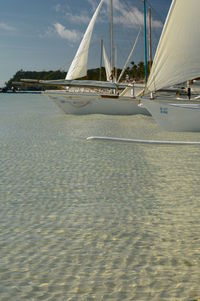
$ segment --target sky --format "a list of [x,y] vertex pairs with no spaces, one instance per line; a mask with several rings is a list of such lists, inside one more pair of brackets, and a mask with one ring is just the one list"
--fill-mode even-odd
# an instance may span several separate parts
[[[81,39],[94,12],[100,0],[1,0],[0,15],[0,87],[18,71],[22,69],[26,71],[57,70],[59,69],[67,71],[79,46]],[[114,43],[117,50],[117,65],[122,68],[130,51],[141,26],[143,26],[143,0],[113,0],[114,10]],[[109,0],[105,0],[95,25],[89,52],[88,64],[88,68],[100,67],[100,41],[102,38],[108,53],[110,53],[109,22]],[[151,6],[152,12],[152,36],[153,52],[154,54],[164,22],[172,0],[147,0],[147,7]],[[131,61],[137,63],[144,60],[143,28]]]

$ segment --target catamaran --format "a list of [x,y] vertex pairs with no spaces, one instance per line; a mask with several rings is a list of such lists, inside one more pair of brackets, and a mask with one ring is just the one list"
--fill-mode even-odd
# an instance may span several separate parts
[[200,131],[200,96],[196,95],[191,97],[175,96],[164,97],[160,94],[159,96],[159,90],[165,87],[168,87],[194,79],[200,76],[200,57],[199,53],[200,43],[200,28],[199,24],[200,16],[200,0],[173,0],[164,26],[154,59],[150,74],[144,94],[141,98],[142,103],[149,111],[155,120],[164,130],[173,131]]

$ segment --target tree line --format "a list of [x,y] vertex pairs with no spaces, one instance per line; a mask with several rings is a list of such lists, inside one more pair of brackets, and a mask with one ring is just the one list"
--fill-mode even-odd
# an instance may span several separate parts
[[[6,83],[6,89],[10,89],[14,86],[16,86],[18,82],[22,79],[26,79],[47,80],[52,80],[65,79],[66,75],[65,71],[58,70],[54,71],[50,70],[51,71],[25,71],[21,69],[21,70],[17,71],[15,75]],[[137,65],[136,63],[132,61],[129,67],[127,67],[121,80],[122,81],[132,80],[139,81],[143,81],[145,77],[145,67],[144,62],[140,61]],[[100,70],[100,68],[89,69],[87,73],[87,76],[81,79],[94,80],[100,80],[100,79],[104,81],[106,80],[106,74],[105,69],[103,66]],[[33,87],[29,85],[28,89],[33,90],[39,90],[43,89],[42,85],[39,86],[34,84]],[[117,68],[116,73],[117,71],[117,76],[118,78],[122,70]],[[148,65],[148,73],[149,71],[149,63]]]

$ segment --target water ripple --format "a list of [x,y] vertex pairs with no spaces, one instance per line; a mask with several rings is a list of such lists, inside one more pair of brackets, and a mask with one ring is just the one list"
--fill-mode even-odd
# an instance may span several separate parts
[[105,142],[88,142],[84,138],[94,135],[118,136],[139,139],[192,140],[200,141],[200,134],[161,132],[152,119],[145,116],[68,116],[63,114],[45,96],[33,95],[0,95],[0,149],[1,153],[0,202],[0,300],[111,300],[118,301],[172,300],[189,301],[197,299],[200,295],[199,282],[200,260],[199,183],[200,175],[199,146],[152,146]]

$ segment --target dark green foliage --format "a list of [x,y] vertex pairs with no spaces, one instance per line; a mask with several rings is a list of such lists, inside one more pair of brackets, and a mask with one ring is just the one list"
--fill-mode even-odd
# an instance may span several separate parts
[[[64,79],[66,75],[66,73],[67,72],[58,70],[54,71],[28,71],[20,70],[6,83],[6,88],[9,89],[13,86],[13,82],[20,82],[20,79],[28,79],[53,80]],[[129,78],[131,80],[144,80],[145,74],[144,62],[140,62],[136,65],[132,60],[131,65],[131,67],[127,67],[127,68],[122,78],[122,82],[124,79],[125,81],[127,74]],[[84,79],[93,80],[100,80],[100,68],[95,68],[97,69],[92,69],[88,70],[87,75]],[[103,66],[101,69],[101,80],[104,81],[106,80],[106,76],[105,69]],[[118,69],[117,71],[118,77],[120,74],[122,69]],[[37,89],[42,89],[42,87],[37,87]],[[148,69],[149,71],[149,67],[148,65]]]
[[66,75],[66,72],[58,70],[54,71],[29,71],[19,70],[7,83],[7,87],[9,87],[9,89],[12,85],[12,82],[20,82],[20,79],[34,79],[49,80],[60,79],[64,79]]

